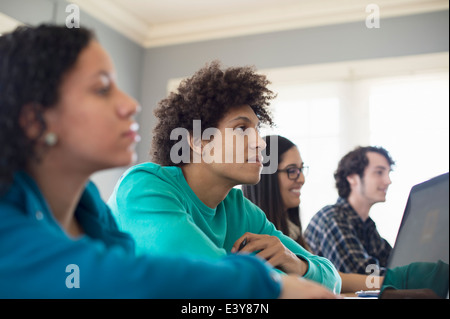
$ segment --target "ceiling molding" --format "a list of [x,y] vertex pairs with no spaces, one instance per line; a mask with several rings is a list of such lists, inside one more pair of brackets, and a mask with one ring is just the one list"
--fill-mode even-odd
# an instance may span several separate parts
[[[144,46],[146,40],[151,26],[147,23],[139,19],[113,2],[106,0],[72,0],[71,3],[77,4],[80,8],[118,32],[141,45]],[[80,18],[80,23],[82,23],[82,15]]]
[[[175,22],[154,24],[149,21],[143,21],[127,10],[125,5],[126,1],[90,0],[73,0],[80,8],[98,19],[107,25],[146,48],[246,35],[335,24],[349,22],[364,21],[370,13],[366,13],[366,6],[374,1],[348,0],[305,0],[293,5],[278,6],[231,14],[215,15],[208,18],[185,20]],[[446,0],[377,0],[376,4],[380,7],[380,19],[396,16],[443,10],[448,10],[450,3]]]
[[0,35],[3,33],[9,32],[15,29],[19,26],[23,24],[22,23],[0,12]]
[[314,64],[282,68],[266,69],[259,70],[259,72],[266,75],[270,80],[274,86],[298,85],[307,83],[337,81],[353,81],[368,80],[376,78],[423,74],[449,72],[449,52],[436,53],[395,57],[360,60],[327,63],[323,64]]

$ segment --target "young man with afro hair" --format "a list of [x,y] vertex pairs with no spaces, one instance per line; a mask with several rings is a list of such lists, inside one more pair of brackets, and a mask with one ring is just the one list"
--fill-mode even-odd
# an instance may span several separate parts
[[181,82],[177,90],[161,101],[155,112],[158,122],[154,130],[152,150],[153,162],[142,163],[129,169],[117,184],[109,202],[111,208],[123,230],[132,233],[137,243],[137,253],[159,253],[186,254],[217,259],[232,253],[254,253],[284,273],[295,274],[327,286],[331,290],[340,292],[341,280],[335,268],[327,259],[311,254],[294,241],[276,229],[259,208],[244,197],[241,190],[233,186],[258,183],[263,166],[262,152],[267,145],[257,132],[261,124],[273,125],[269,109],[270,102],[276,95],[267,87],[270,83],[265,76],[257,73],[253,67],[232,67],[223,69],[217,60],[197,71],[192,77]]

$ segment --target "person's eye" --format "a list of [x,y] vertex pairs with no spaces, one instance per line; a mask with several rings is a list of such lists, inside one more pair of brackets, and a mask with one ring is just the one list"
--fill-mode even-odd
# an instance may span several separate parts
[[103,96],[104,96],[108,95],[111,89],[111,87],[109,86],[106,86],[99,88],[95,90],[96,94]]
[[239,132],[243,132],[248,128],[244,125],[242,125],[235,128],[235,130]]

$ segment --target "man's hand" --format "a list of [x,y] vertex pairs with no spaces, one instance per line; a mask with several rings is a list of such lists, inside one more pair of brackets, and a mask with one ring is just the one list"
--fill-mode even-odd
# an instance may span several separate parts
[[[255,234],[247,232],[236,241],[233,246],[231,252],[234,253],[248,253],[257,252],[257,256],[266,260],[274,267],[276,267],[289,274],[294,274],[302,276],[307,272],[308,266],[306,262],[302,260],[285,247],[277,237],[268,235]],[[246,239],[246,244],[239,250],[240,245],[245,241]]]

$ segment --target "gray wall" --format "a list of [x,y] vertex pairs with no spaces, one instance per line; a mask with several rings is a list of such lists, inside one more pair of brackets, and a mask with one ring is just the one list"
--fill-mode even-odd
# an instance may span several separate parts
[[[139,99],[141,95],[140,89],[141,87],[140,82],[142,78],[142,70],[141,66],[144,57],[145,49],[118,33],[84,12],[80,13],[80,22],[81,26],[91,28],[95,31],[98,38],[101,43],[110,54],[115,64],[119,77],[118,82],[122,89],[135,98]],[[5,14],[25,24],[33,25],[45,22],[64,24],[68,14],[65,10],[68,3],[62,0],[0,0],[0,12]]]
[[207,62],[218,59],[228,66],[241,65],[254,65],[259,69],[273,68],[311,64],[412,55],[441,52],[449,52],[449,11],[440,11],[415,15],[381,19],[379,29],[367,29],[364,21],[326,26],[247,36],[154,48],[147,49],[144,59],[141,102],[144,107],[141,117],[141,128],[142,140],[138,149],[140,162],[149,159],[148,153],[151,142],[151,131],[154,125],[153,111],[159,100],[165,97],[168,79],[190,76]]
[[[100,41],[113,58],[118,72],[119,84],[126,92],[139,100],[144,108],[138,118],[141,128],[142,141],[138,146],[138,162],[150,160],[148,154],[151,142],[151,132],[155,123],[153,111],[159,101],[166,96],[167,83],[169,79],[188,76],[208,62],[218,58],[226,65],[254,65],[259,69],[264,69],[312,64],[413,55],[449,51],[449,11],[435,12],[391,18],[381,18],[379,29],[366,29],[365,21],[255,35],[145,49],[83,12],[80,19],[81,25],[93,28],[96,32]],[[0,11],[24,23],[33,24],[44,22],[64,23],[66,15],[65,10],[66,2],[62,0],[0,0]],[[94,176],[104,198],[108,197],[123,168],[99,173]]]
[[[80,12],[80,25],[94,30],[98,39],[108,52],[112,58],[114,62],[118,76],[118,84],[124,91],[138,100],[141,100],[141,93],[142,65],[145,53],[145,49],[105,25],[84,12]],[[68,3],[61,0],[0,0],[0,12],[5,14],[25,24],[33,25],[45,22],[64,24],[68,14],[65,10]],[[119,168],[104,171],[94,174],[93,179],[99,188],[103,198],[108,199],[119,177],[126,168]]]

